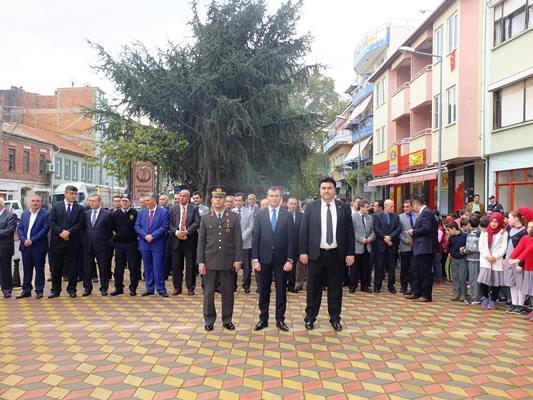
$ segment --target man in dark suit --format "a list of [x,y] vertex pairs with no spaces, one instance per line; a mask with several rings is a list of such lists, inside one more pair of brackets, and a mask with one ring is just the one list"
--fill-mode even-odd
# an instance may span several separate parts
[[289,329],[285,322],[285,316],[287,296],[287,274],[293,269],[294,251],[294,225],[292,215],[284,208],[280,207],[281,199],[281,188],[272,186],[267,193],[269,208],[258,213],[254,220],[252,247],[252,264],[254,271],[259,272],[260,276],[259,300],[260,318],[259,322],[255,325],[254,330],[261,330],[268,326],[270,297],[273,274],[275,279],[276,293],[276,326],[283,331],[288,331]]
[[232,322],[234,303],[234,274],[240,270],[242,263],[242,235],[238,215],[225,208],[224,204],[227,191],[221,186],[215,186],[212,190],[212,211],[201,218],[198,240],[197,254],[200,275],[205,276],[203,310],[206,331],[213,331],[216,318],[216,311],[214,301],[215,286],[220,282],[222,309],[222,318],[223,326],[229,330],[234,330],[235,326]]
[[413,200],[413,207],[418,216],[414,228],[409,230],[407,233],[413,237],[412,249],[413,259],[412,264],[413,268],[412,272],[412,294],[405,297],[407,298],[422,302],[432,302],[432,289],[433,283],[432,266],[433,258],[437,250],[438,242],[438,227],[434,212],[427,207],[423,198],[417,196]]
[[17,216],[13,213],[5,208],[4,204],[4,200],[0,197],[0,278],[1,288],[5,299],[11,297],[13,285],[12,279],[11,260],[14,253],[14,233],[17,227]]
[[37,300],[42,298],[45,284],[45,261],[48,248],[49,213],[42,208],[42,199],[38,196],[31,196],[31,208],[23,212],[18,228],[18,234],[20,242],[19,250],[22,256],[24,276],[23,279],[22,292],[16,299],[31,297],[33,272],[35,268],[35,291]]
[[141,274],[141,257],[138,248],[138,239],[134,227],[137,219],[138,213],[135,209],[131,208],[131,202],[128,196],[123,196],[121,200],[121,209],[116,211],[112,215],[113,223],[113,227],[115,234],[114,238],[115,248],[115,269],[114,273],[115,283],[115,290],[111,292],[111,296],[116,296],[124,293],[124,271],[127,264],[130,276],[130,287],[129,285],[130,296],[135,296]]
[[388,291],[393,294],[396,293],[395,284],[395,270],[397,263],[398,254],[399,238],[402,228],[398,215],[394,213],[394,204],[392,200],[388,199],[384,201],[383,212],[376,214],[373,218],[373,226],[376,238],[373,249],[375,259],[374,292],[377,293],[381,292],[382,283],[386,270],[388,277]]
[[300,261],[307,266],[307,303],[305,321],[305,327],[309,330],[313,329],[320,307],[324,282],[327,286],[328,300],[328,311],[331,324],[336,332],[342,330],[341,320],[342,296],[342,288],[345,268],[351,266],[354,262],[354,253],[355,239],[350,206],[334,199],[336,189],[336,181],[329,176],[320,181],[320,199],[309,203],[306,207],[300,230],[299,245]]
[[184,188],[180,193],[179,203],[171,206],[169,226],[172,254],[172,278],[174,289],[171,295],[178,295],[182,293],[182,289],[184,270],[185,265],[185,278],[188,291],[188,295],[194,295],[196,280],[196,250],[198,237],[197,233],[200,223],[200,218],[198,208],[190,203],[190,192]]
[[157,198],[152,192],[144,197],[145,208],[139,212],[135,225],[135,229],[139,238],[139,250],[141,251],[144,268],[146,287],[146,291],[140,296],[146,296],[153,295],[155,289],[161,297],[169,297],[165,287],[163,264],[164,260],[166,235],[168,234],[169,214],[165,208],[157,205]]
[[100,278],[100,291],[102,296],[108,296],[109,279],[111,272],[111,266],[109,254],[111,250],[111,243],[113,236],[113,223],[110,212],[102,208],[101,203],[101,197],[98,195],[93,195],[88,198],[89,209],[84,212],[85,220],[85,228],[83,238],[84,262],[84,273],[83,275],[84,297],[91,295],[93,287],[92,278],[92,272],[96,269],[95,260],[98,267],[98,271]]
[[358,211],[352,212],[352,218],[356,240],[355,245],[355,262],[350,271],[350,293],[354,293],[358,285],[359,280],[361,283],[361,291],[366,292],[372,292],[369,288],[371,279],[371,262],[372,244],[375,238],[373,226],[373,218],[369,214],[370,204],[362,199],[357,204]]
[[78,273],[78,269],[76,263],[76,253],[81,247],[81,237],[84,227],[84,210],[76,201],[78,191],[76,187],[72,185],[68,185],[65,189],[64,196],[64,200],[57,202],[53,205],[49,215],[49,220],[51,233],[50,252],[53,257],[53,262],[51,266],[52,284],[51,293],[48,297],[50,298],[59,297],[62,289],[62,279],[64,273],[67,277],[68,281],[67,292],[71,298],[76,298],[76,290]]
[[[296,293],[302,289],[305,281],[305,268],[296,258],[294,261],[292,270],[288,274],[288,281],[287,283],[289,292]],[[299,248],[298,243],[300,226],[303,218],[303,213],[298,210],[298,200],[295,196],[290,196],[287,201],[287,207],[294,224],[294,245],[295,253],[297,253]]]

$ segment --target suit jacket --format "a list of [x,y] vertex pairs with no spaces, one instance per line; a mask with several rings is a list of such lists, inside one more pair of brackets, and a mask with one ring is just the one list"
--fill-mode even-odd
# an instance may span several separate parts
[[[314,261],[318,260],[320,253],[321,231],[321,198],[308,204],[306,207],[301,225],[299,237],[299,254],[308,254],[309,258]],[[337,216],[336,238],[337,244],[337,250],[340,258],[344,261],[346,256],[355,255],[355,238],[350,206],[334,199]]]
[[[405,213],[399,214],[400,223],[402,227],[402,230],[400,234],[399,252],[407,252],[412,251],[412,237],[406,232],[411,229],[415,227],[411,225],[409,216]],[[416,217],[417,216],[413,215],[414,222],[416,226]]]
[[[241,207],[240,221],[243,245],[243,249],[252,249],[252,236],[254,225],[254,213],[251,209],[246,207]],[[237,208],[234,208],[232,211],[238,215],[240,214]]]
[[432,254],[436,253],[438,245],[438,224],[433,211],[426,206],[418,216],[413,232],[413,245],[412,247],[413,255]]
[[[165,248],[166,237],[168,233],[169,219],[169,213],[164,207],[156,206],[152,225],[149,228],[149,211],[147,207],[139,211],[137,219],[134,227],[139,239],[139,251],[145,251],[155,249],[161,250]],[[154,238],[150,244],[145,240],[145,236],[149,234]]]
[[280,207],[275,229],[275,231],[272,230],[269,209],[261,210],[256,216],[254,220],[253,238],[252,245],[252,259],[257,259],[260,263],[267,264],[278,264],[282,265],[288,260],[294,261],[296,257],[294,243],[294,225],[292,215],[285,209]]
[[0,217],[0,257],[9,256],[7,257],[13,256],[14,252],[14,233],[17,227],[17,215],[5,209]]
[[[355,254],[363,254],[366,246],[367,251],[371,254],[372,248],[372,243],[363,244],[363,239],[370,239],[372,242],[375,238],[375,235],[373,225],[373,219],[371,215],[362,215],[358,212],[354,212],[352,215],[352,220],[354,228],[355,236]],[[363,217],[365,222],[363,225]]]
[[[303,218],[303,213],[300,211],[295,211],[295,216],[293,220],[294,224],[294,246],[295,256],[298,257],[299,245],[299,234]],[[295,261],[296,263],[296,258]]]
[[[18,226],[18,234],[20,242],[19,249],[21,252],[28,251],[32,249],[46,251],[48,247],[48,243],[49,219],[49,212],[41,207],[39,210],[29,235],[28,233],[31,211],[26,209],[22,214],[20,222]],[[28,239],[29,236],[33,244],[29,247],[24,246],[24,242]]]
[[182,204],[178,204],[170,207],[169,216],[169,226],[171,241],[171,245],[173,249],[178,249],[181,244],[190,244],[196,247],[197,233],[200,223],[200,216],[198,207],[192,204],[187,204],[186,219],[185,224],[187,235],[187,239],[181,240],[176,237],[176,232],[180,228]]
[[214,210],[202,217],[198,236],[197,255],[197,264],[204,263],[207,270],[233,270],[233,262],[242,262],[243,255],[242,248],[242,237],[240,224],[238,215],[229,210],[225,210],[221,221],[219,221]]
[[[68,246],[79,246],[81,243],[81,238],[84,227],[85,220],[83,207],[76,202],[72,204],[70,220],[67,216],[66,209],[64,201],[55,202],[50,211],[49,220],[51,234],[50,249],[56,249],[65,248]],[[66,241],[59,237],[62,230],[66,230],[70,232],[70,239]]]
[[92,209],[87,210],[84,212],[85,222],[85,228],[83,238],[83,245],[84,251],[90,251],[92,250],[99,253],[102,252],[108,252],[112,243],[114,226],[111,214],[108,210],[101,208],[95,223],[94,228],[91,223]]
[[385,243],[384,238],[386,236],[390,236],[393,242],[392,251],[397,251],[398,246],[399,242],[399,236],[401,232],[402,228],[399,219],[398,215],[394,213],[390,214],[391,222],[392,223],[388,224],[388,218],[387,213],[381,212],[373,216],[373,225],[376,236],[376,240],[374,246],[374,251],[382,252],[386,250],[389,246]]

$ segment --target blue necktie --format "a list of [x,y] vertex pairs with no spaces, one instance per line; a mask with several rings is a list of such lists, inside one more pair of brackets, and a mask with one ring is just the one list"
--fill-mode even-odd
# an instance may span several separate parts
[[275,231],[277,220],[277,211],[274,207],[274,209],[272,209],[272,217],[271,222],[272,230]]

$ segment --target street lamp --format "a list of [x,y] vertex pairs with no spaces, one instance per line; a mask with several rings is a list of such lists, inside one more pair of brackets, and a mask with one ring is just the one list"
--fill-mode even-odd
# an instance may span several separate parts
[[443,91],[443,57],[442,55],[423,52],[415,50],[411,47],[405,46],[401,46],[399,49],[400,53],[405,54],[416,54],[420,55],[433,57],[438,58],[441,62],[439,73],[439,121],[438,140],[437,181],[437,195],[436,206],[437,210],[440,210],[441,191],[442,175],[442,134],[443,130],[442,117]]

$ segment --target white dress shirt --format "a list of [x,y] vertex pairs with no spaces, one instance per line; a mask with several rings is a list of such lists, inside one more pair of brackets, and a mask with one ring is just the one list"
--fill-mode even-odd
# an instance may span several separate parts
[[68,211],[68,205],[70,204],[70,209],[72,213],[73,207],[73,203],[69,203],[65,200],[64,201],[65,207],[65,211]]
[[40,210],[39,208],[35,213],[30,209],[30,217],[27,234],[27,239],[31,239],[30,235],[31,233],[32,228],[35,222],[37,217]]
[[330,208],[332,219],[333,237],[333,241],[330,245],[326,242],[327,228],[327,203],[323,200],[321,200],[321,234],[320,249],[332,249],[337,248],[336,233],[337,224],[337,220],[336,205],[334,199],[330,203]]

